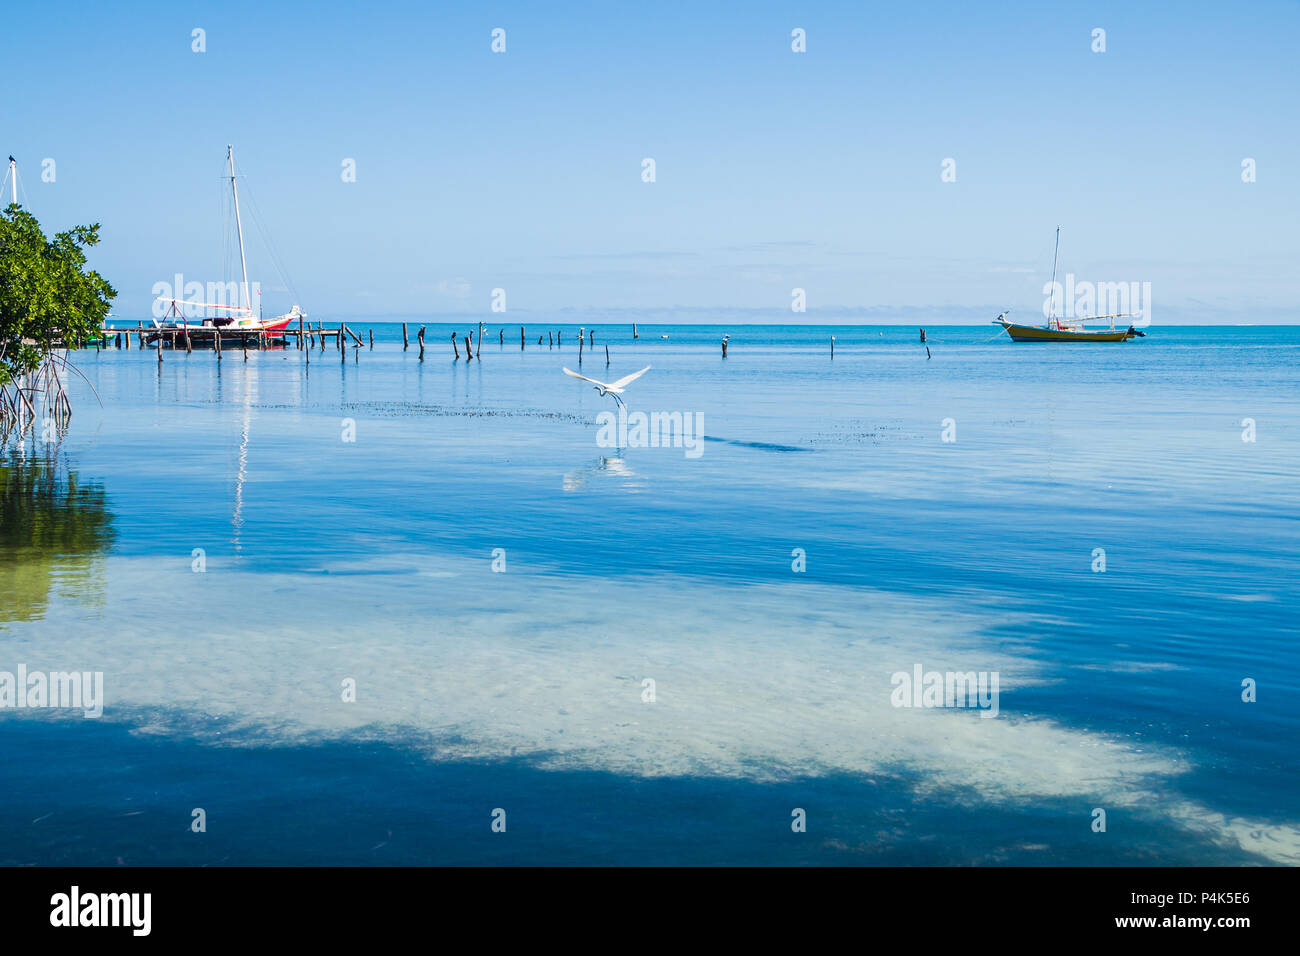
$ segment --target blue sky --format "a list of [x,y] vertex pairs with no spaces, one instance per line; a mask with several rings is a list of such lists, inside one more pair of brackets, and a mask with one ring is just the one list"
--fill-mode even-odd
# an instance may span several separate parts
[[[147,317],[154,283],[179,273],[201,281],[226,279],[222,182],[225,146],[232,142],[252,200],[303,306],[319,318],[488,312],[492,288],[505,288],[510,312],[682,310],[678,318],[746,317],[768,321],[988,321],[990,308],[1037,315],[1051,267],[1053,230],[1062,225],[1062,270],[1091,281],[1151,281],[1155,322],[1297,321],[1299,4],[1123,4],[690,4],[350,4],[319,3],[7,3],[4,17],[0,149],[18,157],[24,202],[50,229],[99,220],[104,238],[92,261],[120,290],[115,315]],[[247,224],[251,275],[276,311],[290,302],[256,228]],[[808,312],[791,313],[792,288],[806,289]],[[506,54],[490,52],[494,27],[506,29]],[[807,31],[807,53],[791,52],[793,28]],[[1241,161],[1256,160],[1257,182],[1242,183]],[[191,52],[193,28],[206,30],[206,53]],[[656,160],[656,182],[641,181],[642,158]],[[941,163],[956,160],[957,182],[941,182]],[[341,181],[343,160],[356,160],[356,182]],[[1106,52],[1091,51],[1096,27],[1106,29]],[[41,182],[44,159],[55,160],[55,182]]]

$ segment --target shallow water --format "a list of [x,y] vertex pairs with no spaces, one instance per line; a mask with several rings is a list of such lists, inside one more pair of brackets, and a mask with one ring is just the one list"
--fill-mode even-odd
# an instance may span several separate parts
[[[490,331],[481,361],[452,361],[449,326],[430,326],[423,363],[393,325],[375,324],[376,349],[239,353],[78,352],[75,359],[104,404],[79,385],[72,427],[57,444],[30,438],[0,459],[6,498],[0,545],[0,669],[104,671],[105,715],[96,721],[58,710],[0,709],[0,755],[29,770],[0,791],[1,861],[13,863],[424,863],[1300,863],[1296,621],[1300,331],[1289,328],[1160,329],[1123,346],[1013,345],[984,328],[931,328],[929,360],[913,329],[645,326],[598,326],[582,372],[610,379],[653,365],[626,393],[630,410],[701,413],[706,440],[699,458],[678,447],[601,448],[595,416],[614,405],[559,369],[577,367],[576,327],[564,326],[562,350]],[[924,670],[998,673],[999,713],[989,720],[968,709],[893,707],[891,675]],[[189,832],[192,808],[208,810],[208,833]],[[807,810],[808,833],[791,833],[792,809]],[[507,834],[489,830],[496,807],[507,810]],[[1107,810],[1107,832],[1093,832],[1094,808]],[[1257,682],[1257,702],[1242,702],[1244,679]],[[356,702],[341,701],[343,680],[356,681]]]

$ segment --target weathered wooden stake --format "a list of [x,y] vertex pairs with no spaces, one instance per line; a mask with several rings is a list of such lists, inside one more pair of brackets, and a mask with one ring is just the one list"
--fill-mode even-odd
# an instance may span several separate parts
[[374,342],[373,327],[367,331],[369,331],[369,347],[372,351],[374,347]]
[[724,336],[721,343],[722,357],[725,358],[727,354],[728,338]]
[[637,325],[634,321],[632,328],[634,341],[639,338],[637,330]]
[[464,339],[467,351],[467,363],[475,357],[471,349],[471,336],[467,334]]
[[831,336],[830,340],[830,344],[831,358],[834,359],[835,341],[835,336]]
[[608,346],[606,343],[605,348],[606,362],[607,368],[610,364],[610,360]]
[[221,337],[220,330],[214,329],[214,342],[217,359],[220,361],[222,356]]
[[457,335],[454,331],[451,335],[451,339],[455,355],[455,360],[459,361],[459,353],[457,341]]
[[584,336],[583,334],[584,330],[580,329],[579,337],[579,365],[582,361],[583,351]]
[[525,331],[523,326],[521,326],[521,350],[524,350],[525,346]]
[[407,330],[407,324],[402,322],[402,327],[403,345],[404,351],[408,349],[409,345]]
[[187,354],[192,354],[191,339],[188,330],[188,325],[184,330],[184,335],[186,351]]
[[594,348],[594,329],[589,331],[589,346]]
[[548,330],[548,348],[554,348],[554,333]]
[[419,347],[419,360],[423,362],[424,352],[424,340],[426,329],[426,327],[422,325],[417,335],[417,339]]

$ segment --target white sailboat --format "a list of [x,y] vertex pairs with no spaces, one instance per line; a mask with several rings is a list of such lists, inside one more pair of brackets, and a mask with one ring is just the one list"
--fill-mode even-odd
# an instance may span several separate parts
[[[156,328],[169,331],[183,330],[193,337],[214,339],[218,333],[226,333],[239,338],[251,333],[278,336],[293,322],[306,318],[307,314],[295,303],[289,312],[269,319],[264,319],[252,309],[233,150],[229,144],[227,157],[234,209],[242,278],[240,289],[240,302],[234,305],[186,300],[175,298],[159,298],[168,305],[163,317],[154,321]],[[187,317],[183,309],[187,307],[191,309],[214,310],[220,314],[195,320]]]

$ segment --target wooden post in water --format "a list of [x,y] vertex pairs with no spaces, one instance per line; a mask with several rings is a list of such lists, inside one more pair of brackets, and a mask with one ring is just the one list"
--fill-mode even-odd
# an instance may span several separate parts
[[724,335],[721,343],[722,357],[726,358],[727,353],[728,341],[728,336]]
[[554,348],[554,334],[548,329],[548,348]]
[[374,346],[373,328],[369,328],[369,346],[370,350],[373,350]]
[[455,360],[458,361],[460,356],[459,355],[457,340],[457,335],[454,331],[451,335],[451,340],[453,345],[453,349],[455,354]]
[[634,322],[632,327],[633,337],[634,340],[638,339],[639,337],[637,330],[637,324]]
[[157,360],[160,366],[163,360],[162,356],[163,344],[163,336],[160,332],[156,342]]
[[831,358],[834,359],[835,340],[835,336],[830,336],[830,344]]
[[424,354],[424,340],[426,327],[422,325],[417,334],[417,340],[419,348],[419,360],[423,362]]
[[606,343],[605,347],[606,363],[607,368],[610,364],[610,359],[608,347]]
[[578,339],[579,339],[579,364],[581,365],[583,353],[584,335],[585,330],[580,328]]
[[466,358],[467,362],[472,361],[474,357],[471,346],[472,344],[470,335],[466,334],[464,338],[464,342],[466,346]]
[[594,347],[594,328],[591,330],[589,330],[589,347]]
[[184,333],[185,345],[187,354],[192,354],[191,339],[188,330],[188,325],[185,326]]
[[500,328],[499,333],[499,345],[503,346],[504,342],[504,330]]
[[408,349],[409,345],[407,329],[407,324],[402,322],[402,328],[403,348],[405,352]]
[[220,361],[222,356],[221,337],[219,329],[214,329],[213,335],[214,339],[214,345],[218,361]]
[[138,343],[140,348],[143,349],[145,345],[142,320],[138,324]]
[[521,326],[521,352],[525,347],[525,331],[523,326]]
[[477,340],[476,345],[476,353],[481,361],[483,328],[483,324],[481,320],[479,323]]
[[297,348],[301,351],[304,347],[304,319],[300,314],[298,325],[298,333]]

